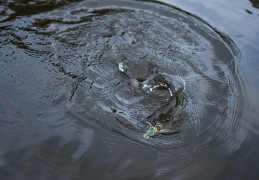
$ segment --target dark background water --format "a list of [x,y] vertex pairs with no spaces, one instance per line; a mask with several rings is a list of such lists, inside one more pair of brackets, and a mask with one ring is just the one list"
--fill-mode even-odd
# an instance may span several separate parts
[[[257,91],[259,79],[259,22],[259,12],[257,2],[241,0],[232,2],[224,1],[174,1],[166,0],[162,2],[134,1],[49,1],[8,1],[0,1],[0,160],[0,179],[158,179],[258,179],[259,162],[259,124],[258,120],[259,98]],[[176,133],[167,136],[162,135],[146,140],[142,137],[148,127],[146,123],[148,116],[167,103],[168,95],[167,91],[157,90],[150,92],[140,88],[142,79],[147,79],[156,73],[165,73],[183,78],[186,87],[182,96],[187,100],[184,108],[179,110],[179,116],[173,118],[172,127]],[[119,68],[119,63],[123,63],[127,71],[122,73]]]

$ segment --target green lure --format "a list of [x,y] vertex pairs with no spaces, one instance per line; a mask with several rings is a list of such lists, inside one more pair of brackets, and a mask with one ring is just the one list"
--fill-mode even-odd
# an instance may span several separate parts
[[153,126],[149,123],[148,123],[150,127],[147,132],[142,136],[146,139],[150,138],[148,137],[154,137],[157,133],[158,135],[158,130],[156,126]]

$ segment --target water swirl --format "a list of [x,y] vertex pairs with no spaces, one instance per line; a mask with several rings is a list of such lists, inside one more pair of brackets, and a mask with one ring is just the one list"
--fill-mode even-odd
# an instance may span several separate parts
[[[128,1],[104,1],[92,3],[86,1],[57,11],[53,10],[47,14],[34,15],[31,24],[38,24],[37,35],[42,37],[42,42],[36,43],[48,62],[56,69],[73,81],[69,97],[70,111],[71,116],[81,122],[94,125],[112,132],[118,133],[138,143],[160,147],[177,147],[189,143],[209,141],[212,137],[218,139],[220,144],[224,144],[229,135],[235,128],[238,107],[240,90],[238,78],[235,69],[235,53],[234,44],[207,24],[192,16],[174,9],[157,4]],[[149,128],[148,124],[159,127],[159,133],[152,138],[144,139],[143,135]],[[24,29],[24,31],[35,31],[32,26]],[[29,44],[26,50],[30,49]]]

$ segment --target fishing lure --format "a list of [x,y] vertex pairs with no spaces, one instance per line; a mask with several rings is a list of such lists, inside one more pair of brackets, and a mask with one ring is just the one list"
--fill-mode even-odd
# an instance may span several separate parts
[[151,123],[147,122],[149,124],[149,128],[145,134],[142,136],[146,139],[150,139],[148,138],[153,137],[157,135],[158,134],[166,134],[164,135],[176,134],[180,132],[181,131],[177,131],[168,129],[162,128],[162,125],[159,123],[157,123],[154,127]]
[[152,124],[148,122],[147,123],[149,124],[149,128],[147,132],[142,136],[146,139],[150,138],[148,137],[154,137],[157,133],[158,135],[158,128],[156,126],[152,126]]

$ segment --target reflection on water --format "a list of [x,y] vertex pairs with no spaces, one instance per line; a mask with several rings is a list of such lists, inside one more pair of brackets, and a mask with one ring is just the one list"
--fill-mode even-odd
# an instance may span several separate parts
[[[248,68],[244,65],[249,56],[238,39],[213,27],[213,22],[208,23],[192,14],[164,4],[139,1],[118,1],[114,0],[104,1],[9,1],[0,3],[0,55],[1,59],[0,66],[1,83],[0,90],[0,176],[4,179],[105,179],[199,179],[236,179],[246,177],[256,177],[256,163],[254,159],[259,148],[254,146],[252,133],[258,134],[258,124],[251,119],[256,117],[256,105],[250,103],[249,73],[244,73]],[[158,130],[145,139],[143,135],[150,127]],[[213,4],[204,1],[204,6]],[[242,164],[237,163],[241,158]],[[245,43],[251,45],[252,41]]]

